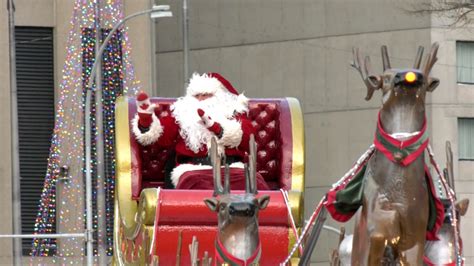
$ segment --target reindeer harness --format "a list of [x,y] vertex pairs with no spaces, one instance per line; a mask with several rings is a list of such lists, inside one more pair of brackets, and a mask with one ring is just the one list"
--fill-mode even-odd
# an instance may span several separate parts
[[379,114],[379,118],[377,124],[377,129],[375,135],[374,144],[377,149],[387,157],[390,161],[401,164],[403,166],[408,166],[422,154],[428,145],[429,141],[428,135],[426,129],[426,117],[421,130],[413,133],[399,133],[389,134],[385,132],[381,124],[380,113]]
[[259,242],[257,247],[254,252],[255,253],[245,260],[243,260],[234,256],[230,253],[227,250],[222,243],[218,238],[216,238],[215,245],[215,262],[219,265],[225,263],[229,264],[231,266],[241,266],[258,265],[259,259],[260,261],[261,251],[261,242]]

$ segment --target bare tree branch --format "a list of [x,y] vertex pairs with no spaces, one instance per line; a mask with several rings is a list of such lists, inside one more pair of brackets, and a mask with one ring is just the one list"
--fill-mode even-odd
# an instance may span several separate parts
[[474,11],[474,0],[435,0],[428,3],[414,3],[410,9],[403,9],[408,13],[416,15],[421,15],[432,14],[452,20],[453,21],[446,26],[463,26],[471,23],[472,19],[470,18],[469,14]]

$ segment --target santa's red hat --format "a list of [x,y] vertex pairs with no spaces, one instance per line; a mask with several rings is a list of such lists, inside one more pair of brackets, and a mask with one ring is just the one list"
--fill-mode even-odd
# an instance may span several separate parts
[[228,80],[218,73],[209,72],[211,73],[207,73],[207,74],[209,77],[217,79],[227,91],[235,95],[239,95],[239,93],[237,91]]
[[201,75],[197,73],[193,74],[188,85],[186,93],[187,96],[194,96],[200,94],[216,94],[219,90],[224,91],[237,96],[237,101],[245,106],[249,103],[247,97],[243,94],[239,94],[237,90],[233,87],[231,83],[221,75],[218,73],[209,72]]

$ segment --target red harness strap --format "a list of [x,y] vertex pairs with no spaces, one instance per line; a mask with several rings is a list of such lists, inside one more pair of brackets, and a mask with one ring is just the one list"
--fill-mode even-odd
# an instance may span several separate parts
[[[380,116],[380,112],[379,114],[376,133],[375,134],[374,143],[377,149],[381,152],[390,160],[403,166],[407,166],[419,157],[427,147],[429,142],[428,134],[426,130],[427,127],[426,118],[423,124],[421,131],[406,140],[401,141],[393,137],[384,130],[382,126]],[[396,157],[402,158],[398,161]]]

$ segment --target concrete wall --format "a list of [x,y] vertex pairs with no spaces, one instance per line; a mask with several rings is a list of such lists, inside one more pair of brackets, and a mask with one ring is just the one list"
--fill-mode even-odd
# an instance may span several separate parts
[[[152,21],[147,14],[142,16],[136,17],[126,22],[126,26],[128,27],[128,34],[132,51],[132,55],[136,77],[140,81],[141,85],[144,90],[151,91],[152,81],[152,63],[153,53],[151,47],[151,29]],[[152,0],[123,0],[124,6],[124,12],[125,16],[131,15],[131,14],[151,8],[151,4]]]
[[54,27],[56,24],[56,0],[15,0],[14,2],[16,7],[15,18],[15,26],[31,26]]
[[[316,57],[318,52],[324,54],[329,50],[335,55],[336,51],[331,49],[331,43],[328,38],[342,36],[355,36],[363,33],[394,32],[406,29],[421,29],[428,28],[430,24],[429,18],[420,18],[408,15],[400,11],[389,13],[394,6],[401,6],[408,1],[310,1],[306,0],[288,1],[229,1],[204,0],[189,2],[190,45],[193,50],[190,56],[191,71],[220,71],[242,89],[252,93],[252,96],[273,96],[288,95],[288,86],[292,86],[292,95],[301,97],[311,84],[320,84],[312,82],[307,85],[302,83],[312,81],[305,77],[314,76],[310,67],[318,64],[322,66],[330,65],[339,70],[341,65],[321,61],[311,62],[308,57],[309,53]],[[160,20],[157,24],[157,41],[158,87],[162,96],[176,96],[181,94],[183,81],[182,72],[182,52],[181,1],[162,1],[171,5],[176,16],[171,19]],[[387,34],[388,39],[378,41],[392,42]],[[336,59],[349,61],[341,57]]]

